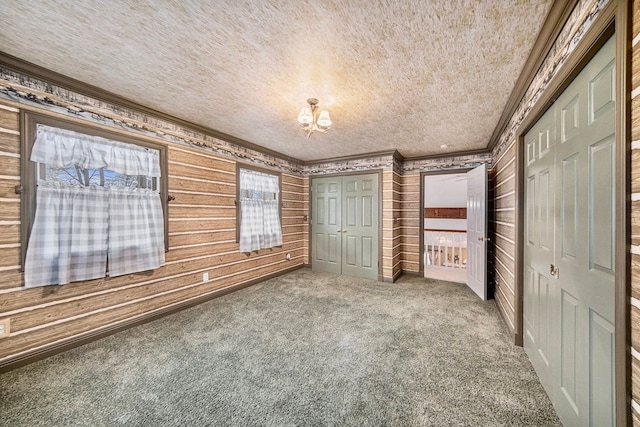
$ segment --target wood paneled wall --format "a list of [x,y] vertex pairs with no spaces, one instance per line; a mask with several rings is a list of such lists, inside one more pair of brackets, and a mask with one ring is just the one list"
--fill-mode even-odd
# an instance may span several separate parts
[[514,274],[515,268],[515,200],[516,178],[515,171],[516,147],[515,139],[499,158],[495,160],[494,165],[490,173],[491,192],[493,196],[491,205],[493,209],[489,216],[490,223],[489,227],[494,233],[492,237],[492,248],[494,269],[493,278],[495,284],[494,297],[497,305],[501,311],[506,322],[512,333],[515,333],[515,278]]
[[402,248],[402,269],[407,272],[418,273],[420,269],[420,236],[422,232],[420,228],[420,219],[422,215],[423,209],[420,203],[421,198],[420,193],[421,189],[420,176],[419,172],[406,173],[402,178],[400,189],[401,211],[400,224],[401,222]]
[[[282,172],[282,203],[283,246],[248,254],[240,253],[235,239],[236,233],[236,161],[206,151],[159,140],[154,142],[168,144],[169,176],[169,193],[176,198],[169,205],[169,250],[166,255],[166,265],[153,271],[112,278],[25,290],[20,269],[20,199],[13,188],[20,183],[20,161],[19,110],[22,105],[4,101],[0,105],[0,319],[10,318],[11,336],[0,340],[0,365],[53,344],[67,341],[157,312],[188,301],[212,295],[223,289],[243,284],[308,263],[308,223],[302,219],[309,211],[307,178]],[[209,282],[203,282],[203,273],[209,273]],[[291,261],[285,260],[285,253],[291,253]]]
[[631,228],[630,232],[631,248],[631,331],[632,403],[632,416],[634,426],[640,426],[640,0],[634,0],[632,8],[632,30],[631,87],[631,138],[632,142],[631,151]]
[[383,280],[389,282],[394,281],[401,273],[402,264],[401,259],[401,244],[400,227],[398,219],[400,208],[400,202],[398,198],[399,190],[399,174],[391,169],[385,169],[382,174],[383,184],[382,198],[383,210],[382,220],[383,222],[382,247],[383,253],[382,260],[383,266],[382,270]]

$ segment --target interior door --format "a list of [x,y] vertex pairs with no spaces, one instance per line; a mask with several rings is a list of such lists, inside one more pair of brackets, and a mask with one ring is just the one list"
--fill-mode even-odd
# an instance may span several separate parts
[[342,177],[324,177],[322,178],[313,178],[312,184],[312,266],[314,270],[338,274],[342,273],[342,242],[341,225],[342,211],[341,207],[342,197]]
[[478,296],[484,300],[488,299],[487,284],[487,200],[488,184],[487,165],[483,164],[467,173],[467,256],[467,284]]
[[348,175],[343,177],[342,242],[342,273],[348,275],[367,278],[376,280],[378,276],[378,174],[369,174],[367,175]]
[[556,330],[555,312],[552,308],[556,297],[550,268],[554,261],[555,242],[554,238],[555,228],[554,216],[555,208],[555,190],[556,186],[554,153],[556,142],[555,119],[555,108],[546,112],[525,137],[525,162],[526,166],[525,189],[525,198],[524,291],[524,320],[525,338],[524,347],[546,391],[552,390],[554,380],[551,363],[557,340],[553,337]]
[[[571,426],[611,426],[615,424],[614,380],[615,360],[614,354],[615,204],[615,45],[612,37],[567,88],[545,115],[525,137],[527,184],[525,188],[525,290],[525,348],[564,425]],[[545,136],[549,128],[549,139]]]
[[379,268],[379,236],[379,191],[378,174],[364,174],[315,178],[312,179],[312,266],[314,270],[367,278],[377,280]]

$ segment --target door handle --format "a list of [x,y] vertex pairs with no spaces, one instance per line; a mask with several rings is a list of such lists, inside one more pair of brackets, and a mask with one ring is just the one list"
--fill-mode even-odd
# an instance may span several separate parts
[[490,238],[489,237],[478,237],[478,241],[488,241],[486,242],[490,241]]
[[559,268],[556,266],[552,264],[550,264],[550,275],[556,278],[557,280],[559,277]]

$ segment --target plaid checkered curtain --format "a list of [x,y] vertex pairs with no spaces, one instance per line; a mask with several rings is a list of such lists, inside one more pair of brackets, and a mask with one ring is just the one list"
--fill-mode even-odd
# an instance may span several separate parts
[[277,175],[267,174],[245,169],[240,169],[240,228],[239,251],[248,252],[282,245],[282,232],[279,214],[279,180]]
[[37,208],[26,255],[25,268],[25,286],[29,288],[105,277],[107,257],[107,226],[109,197],[107,189],[100,187],[63,187],[54,183],[40,182],[37,192]]
[[[42,179],[38,182],[35,220],[31,231],[25,262],[25,287],[32,287],[66,283],[103,277],[107,275],[107,259],[110,277],[154,269],[164,264],[164,226],[162,206],[158,192],[142,188],[128,187],[124,178],[124,184],[116,181],[99,185],[75,185],[60,181],[47,181]],[[32,161],[65,168],[74,165],[79,168],[103,169],[131,177],[160,177],[159,152],[155,150],[61,129],[39,125],[31,156]]]
[[154,269],[164,265],[165,260],[164,243],[164,225],[162,207],[158,193],[149,190],[130,188],[111,188],[109,192],[109,224],[108,231],[109,243],[108,248],[109,276],[116,276]]

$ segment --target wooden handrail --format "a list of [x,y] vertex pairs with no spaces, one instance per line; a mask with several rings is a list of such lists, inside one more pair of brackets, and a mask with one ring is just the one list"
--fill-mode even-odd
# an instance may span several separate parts
[[439,229],[425,228],[424,231],[441,232],[463,233],[465,233],[468,231],[466,230],[457,230]]

